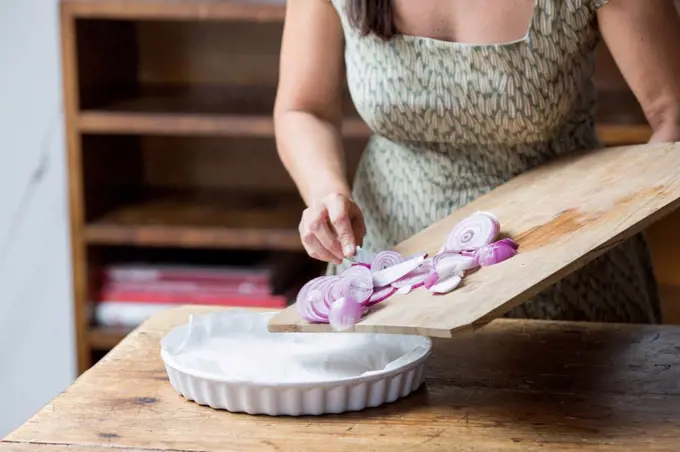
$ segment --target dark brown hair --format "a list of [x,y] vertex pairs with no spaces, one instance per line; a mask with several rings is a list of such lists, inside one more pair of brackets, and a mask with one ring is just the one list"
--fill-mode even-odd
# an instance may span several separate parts
[[392,0],[347,0],[348,16],[352,25],[356,27],[363,36],[373,34],[385,40],[392,38],[397,32],[394,22]]

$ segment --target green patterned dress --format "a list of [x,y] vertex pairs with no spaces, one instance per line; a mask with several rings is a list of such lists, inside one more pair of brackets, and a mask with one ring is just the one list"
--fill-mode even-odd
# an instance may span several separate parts
[[[343,0],[332,0],[343,25],[348,86],[358,112],[374,132],[361,158],[352,193],[365,217],[367,229],[364,246],[374,250],[389,248],[515,176],[570,151],[599,147],[594,121],[595,93],[592,81],[594,50],[600,39],[596,11],[608,0],[535,0],[534,14],[526,38],[503,44],[473,45],[402,35],[386,42],[375,36],[361,37],[348,21]],[[651,264],[643,237],[635,237],[510,312],[508,316],[549,319],[658,323],[659,307]]]

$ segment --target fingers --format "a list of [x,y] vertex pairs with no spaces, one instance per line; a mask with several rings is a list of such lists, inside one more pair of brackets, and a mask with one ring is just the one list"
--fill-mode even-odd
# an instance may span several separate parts
[[366,230],[365,221],[362,212],[357,208],[353,214],[350,214],[352,227],[354,234],[355,241],[358,246],[363,246],[363,239],[366,234]]
[[308,254],[312,257],[320,260],[340,264],[344,257],[349,257],[355,254],[356,246],[361,244],[366,231],[364,220],[359,208],[352,200],[341,194],[332,194],[325,198],[317,205],[312,206],[304,211],[299,229],[303,244]]
[[342,247],[342,253],[346,256],[352,256],[356,248],[356,241],[350,215],[350,206],[352,203],[349,199],[341,195],[334,195],[326,202],[329,218],[339,242]]
[[323,247],[319,241],[313,233],[310,232],[306,234],[301,234],[303,246],[304,246],[305,250],[309,256],[315,259],[326,262],[332,262],[336,264],[341,262],[327,250]]
[[321,206],[306,209],[303,214],[299,229],[303,245],[308,254],[313,258],[327,262],[340,263],[342,259],[342,254],[339,243],[336,239],[334,234],[328,224],[328,214],[326,209],[322,204]]
[[338,239],[328,223],[328,213],[324,208],[323,212],[316,213],[315,218],[309,223],[309,228],[323,247],[339,261],[343,260],[343,253]]

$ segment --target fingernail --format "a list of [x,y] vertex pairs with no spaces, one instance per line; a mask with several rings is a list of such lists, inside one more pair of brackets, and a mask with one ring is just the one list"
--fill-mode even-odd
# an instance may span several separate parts
[[354,252],[354,248],[350,245],[345,245],[343,249],[345,256],[351,256],[353,253]]

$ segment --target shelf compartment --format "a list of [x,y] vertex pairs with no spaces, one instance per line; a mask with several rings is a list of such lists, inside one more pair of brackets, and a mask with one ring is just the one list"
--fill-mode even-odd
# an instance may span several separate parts
[[[78,117],[78,125],[81,132],[95,134],[139,134],[271,137],[275,134],[272,115],[276,93],[274,87],[233,86],[143,86],[125,89],[113,88],[107,91],[117,94],[81,111]],[[349,138],[360,138],[369,136],[369,130],[362,120],[356,115],[349,96],[345,94],[342,108],[352,114],[343,123],[343,135]]]
[[206,0],[191,1],[181,0],[148,0],[140,1],[118,0],[64,0],[61,7],[68,14],[78,18],[103,19],[150,20],[202,20],[207,21],[226,20],[231,21],[278,22],[283,21],[285,13],[285,0]]
[[121,205],[90,221],[85,227],[85,239],[89,244],[164,247],[242,249],[262,249],[298,251],[302,249],[297,226],[304,206],[296,195],[260,194],[233,192],[222,193],[214,192],[181,194],[165,194],[150,196],[141,201]]

